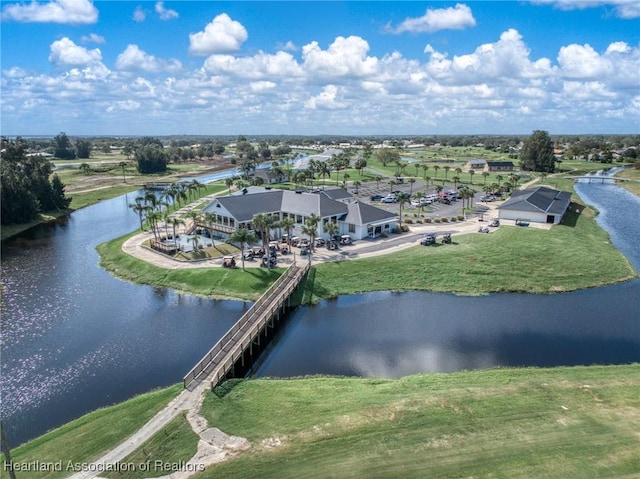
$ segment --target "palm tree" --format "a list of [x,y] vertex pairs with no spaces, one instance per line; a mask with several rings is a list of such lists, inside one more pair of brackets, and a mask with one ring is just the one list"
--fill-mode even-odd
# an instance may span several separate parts
[[412,193],[413,184],[416,182],[416,179],[412,177],[413,178],[409,178],[408,181],[410,185],[410,191],[409,195],[413,194]]
[[350,177],[350,175],[349,174],[345,172],[343,175],[343,186],[346,190],[346,185],[347,181]]
[[314,245],[315,239],[317,235],[317,228],[319,223],[321,219],[318,215],[312,213],[310,216],[305,219],[305,224],[302,226],[301,231],[304,234],[309,236],[310,242],[310,251],[314,253]]
[[155,240],[158,241],[157,224],[161,216],[161,213],[151,208],[148,208],[146,216],[146,219],[150,226],[154,235]]
[[263,247],[266,251],[268,246],[269,238],[269,233],[272,227],[275,225],[276,221],[274,217],[264,213],[258,213],[253,216],[252,222],[253,228],[259,232],[262,240]]
[[326,176],[330,176],[331,172],[331,168],[329,164],[328,165],[326,161],[319,161],[317,165],[317,171],[321,176],[323,180],[323,190],[325,186],[325,180]]
[[486,185],[487,178],[491,175],[489,174],[491,173],[484,171],[481,173],[484,179],[483,185]]
[[473,176],[475,173],[476,172],[472,169],[469,170],[470,180],[470,184],[473,184]]
[[426,182],[426,186],[428,187],[429,185],[430,180],[431,182],[431,177],[427,176],[424,177],[424,178]]
[[125,162],[121,162],[117,165],[122,168],[123,182],[126,183],[125,169],[127,165],[127,163]]
[[193,211],[193,210],[188,212],[185,216],[190,219],[192,220],[192,229],[196,229],[198,221],[200,214],[198,211]]
[[147,208],[144,204],[144,197],[140,196],[135,198],[134,203],[129,205],[132,210],[138,214],[140,223],[140,229],[144,231],[143,224],[143,213],[145,213]]
[[339,230],[338,224],[331,221],[327,221],[323,226],[323,231],[327,234],[329,235],[329,240],[332,241],[334,235],[338,234]]
[[376,175],[374,179],[375,179],[377,185],[377,189],[379,189],[380,185],[380,183],[384,178],[382,176],[378,175]]
[[228,192],[230,196],[231,193],[231,187],[232,187],[234,183],[234,179],[231,177],[229,177],[225,179],[225,184],[228,188]]
[[246,244],[251,244],[257,242],[257,238],[254,231],[250,230],[246,228],[238,228],[230,237],[228,241],[234,243],[240,243],[241,252],[242,270],[245,271],[245,255],[244,253]]
[[448,166],[444,166],[443,168],[445,172],[445,181],[447,178],[448,173],[451,168],[451,167],[447,165]]
[[424,164],[420,166],[423,170],[423,176],[426,180],[426,175],[430,165]]
[[457,191],[457,186],[460,181],[460,177],[458,176],[454,176],[452,179],[452,180],[454,183],[454,189],[456,189]]
[[80,171],[81,169],[83,173],[85,175],[90,175],[92,171],[92,169],[90,165],[88,163],[84,162],[79,167]]
[[396,184],[395,181],[391,180],[387,183],[390,185],[390,189],[389,194],[391,194],[393,190],[393,188],[395,185]]
[[279,222],[281,229],[282,227],[287,235],[287,244],[290,249],[291,245],[291,233],[294,228],[296,224],[295,219],[288,216],[284,218]]
[[173,233],[174,246],[177,250],[178,249],[177,242],[177,226],[186,224],[185,223],[181,218],[171,217],[167,219],[167,223],[172,225]]
[[401,226],[402,224],[402,210],[405,202],[409,201],[409,195],[403,192],[397,195],[396,198],[399,203],[399,220]]
[[436,165],[434,165],[433,168],[435,172],[434,179],[437,179],[437,173],[440,168],[440,166]]
[[358,190],[359,188],[362,184],[362,182],[358,180],[355,180],[353,183],[353,185],[355,189],[355,194],[358,194]]

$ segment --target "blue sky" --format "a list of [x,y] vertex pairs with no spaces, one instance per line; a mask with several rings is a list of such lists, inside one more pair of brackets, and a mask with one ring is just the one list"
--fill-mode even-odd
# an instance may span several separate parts
[[313,2],[114,1],[56,0],[52,1],[1,1],[1,135],[53,135],[63,131],[71,135],[268,134],[418,135],[441,134],[527,134],[536,129],[559,133],[640,133],[640,3],[636,0],[571,0],[432,2]]

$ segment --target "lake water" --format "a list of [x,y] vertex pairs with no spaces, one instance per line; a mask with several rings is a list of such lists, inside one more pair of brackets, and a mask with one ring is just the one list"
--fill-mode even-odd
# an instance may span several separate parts
[[[94,409],[120,401],[154,388],[180,382],[183,376],[249,306],[246,302],[210,300],[120,281],[100,268],[94,246],[138,228],[138,216],[127,207],[139,193],[135,192],[75,212],[66,220],[36,228],[2,245],[2,315],[0,319],[2,356],[1,412],[11,444],[16,445]],[[338,374],[394,377],[415,372],[447,371],[498,366],[640,362],[638,315],[640,308],[640,281],[614,286],[552,296],[509,294],[473,298],[431,293],[377,293],[344,297],[295,311],[259,371],[260,375]],[[601,213],[599,219],[611,232],[616,245],[640,268],[638,220],[629,220],[640,204],[637,198],[612,185],[577,185],[581,195],[592,198]]]

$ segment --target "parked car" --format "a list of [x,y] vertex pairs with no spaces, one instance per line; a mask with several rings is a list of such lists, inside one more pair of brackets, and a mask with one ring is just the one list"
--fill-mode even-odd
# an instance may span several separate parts
[[388,195],[381,200],[382,203],[392,203],[396,202],[396,198],[395,195],[391,194],[389,195]]
[[410,202],[411,205],[415,207],[419,207],[421,204],[419,199],[412,199]]
[[480,197],[480,201],[485,202],[490,202],[494,201],[494,197],[490,195],[484,195]]
[[379,194],[373,194],[375,195],[371,195],[370,200],[373,201],[379,201],[383,199],[383,196]]
[[432,200],[426,197],[422,197],[421,199],[420,197],[420,205],[428,205],[432,203]]
[[451,203],[451,202],[448,198],[444,197],[440,197],[438,201],[443,204],[450,205]]

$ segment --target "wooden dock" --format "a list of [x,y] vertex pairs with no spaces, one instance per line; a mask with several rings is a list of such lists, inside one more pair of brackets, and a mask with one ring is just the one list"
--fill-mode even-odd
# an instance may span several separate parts
[[188,388],[194,381],[211,381],[211,389],[222,382],[229,375],[233,375],[236,367],[246,368],[245,361],[253,358],[254,348],[257,353],[261,342],[267,342],[268,328],[273,328],[286,308],[289,304],[290,298],[309,269],[309,265],[306,261],[304,266],[299,266],[294,263],[274,283],[183,378],[184,387]]

